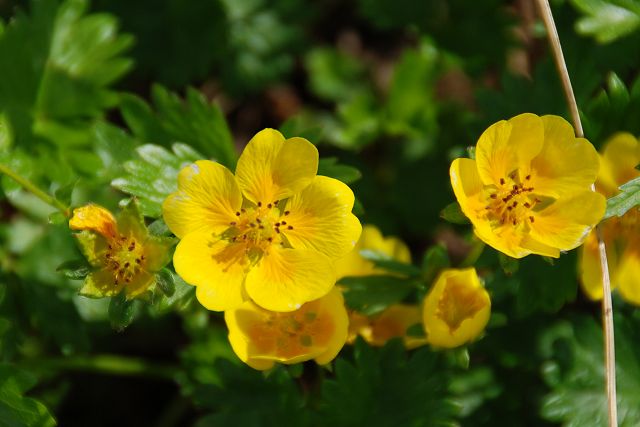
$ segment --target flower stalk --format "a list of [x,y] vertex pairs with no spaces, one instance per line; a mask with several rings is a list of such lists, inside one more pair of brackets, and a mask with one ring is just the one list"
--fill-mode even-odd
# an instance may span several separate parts
[[[617,427],[616,369],[615,362],[615,346],[610,278],[605,244],[600,226],[596,226],[596,231],[602,276],[603,291],[602,308],[602,317],[604,336],[605,358],[605,373],[608,407],[609,427]],[[582,125],[577,104],[564,57],[550,6],[548,0],[536,0],[546,30],[557,70],[559,75],[577,137],[584,137]]]
[[16,182],[25,189],[44,202],[57,209],[68,219],[71,215],[69,207],[68,207],[58,200],[45,192],[39,188],[29,180],[21,176],[7,166],[0,163],[0,173],[4,174]]

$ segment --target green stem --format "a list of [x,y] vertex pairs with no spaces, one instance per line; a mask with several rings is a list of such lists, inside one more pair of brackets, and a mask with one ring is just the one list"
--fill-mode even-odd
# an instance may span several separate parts
[[40,189],[35,185],[6,166],[0,163],[0,173],[4,174],[15,181],[25,189],[43,201],[59,210],[68,218],[70,217],[70,209],[58,200]]
[[55,358],[36,359],[25,361],[19,365],[26,369],[32,371],[45,370],[73,371],[92,372],[102,374],[114,375],[148,377],[173,381],[180,368],[176,366],[154,363],[152,363],[144,359],[114,355],[103,354],[88,357],[78,356]]
[[[606,248],[602,233],[601,226],[597,225],[595,229],[597,237],[602,278],[603,293],[602,308],[602,318],[604,341],[605,376],[608,410],[608,427],[618,427],[616,383],[615,344],[610,277],[608,267]],[[536,0],[547,32],[557,70],[561,80],[566,99],[572,118],[577,137],[584,137],[582,125],[576,100],[571,83],[556,27],[548,0]],[[595,185],[592,185],[592,191],[595,191]]]

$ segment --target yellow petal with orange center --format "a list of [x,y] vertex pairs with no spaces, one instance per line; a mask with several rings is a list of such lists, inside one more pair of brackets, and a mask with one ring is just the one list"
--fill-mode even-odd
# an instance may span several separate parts
[[87,230],[96,232],[108,239],[115,237],[117,233],[117,225],[114,216],[106,209],[100,206],[94,204],[90,204],[85,206],[80,207],[73,210],[73,215],[69,222],[69,227],[73,230]]
[[360,236],[362,229],[360,222],[351,212],[354,202],[354,195],[350,188],[342,182],[335,179],[323,176],[317,176],[310,185],[301,192],[294,195],[288,202],[285,208],[286,229],[282,228],[284,234],[294,248],[312,249],[320,252],[332,259],[340,258],[352,250],[355,246]]
[[559,199],[541,211],[534,213],[535,221],[530,224],[530,235],[533,239],[561,250],[567,250],[574,249],[582,243],[591,229],[599,222],[604,214],[606,206],[606,200],[601,194],[590,191],[581,191],[569,196]]
[[280,312],[296,310],[303,304],[326,295],[335,283],[335,273],[331,261],[323,254],[312,250],[283,248],[279,246],[273,246],[251,269],[246,277],[245,284],[246,292],[254,302],[265,309]]
[[475,339],[482,333],[489,319],[491,303],[488,294],[481,284],[474,268],[467,269],[452,269],[444,270],[437,279],[423,303],[423,320],[428,342],[435,347],[451,348],[459,346]]
[[411,349],[418,347],[427,343],[426,338],[414,337],[407,335],[407,331],[411,326],[422,323],[422,316],[421,309],[415,305],[395,304],[390,306],[377,316],[370,321],[369,332],[368,336],[363,336],[367,342],[373,345],[382,346],[391,339],[396,338],[402,338],[406,348]]
[[221,233],[229,227],[230,222],[235,221],[235,214],[242,206],[242,195],[233,175],[227,168],[217,163],[207,160],[200,160],[182,169],[178,176],[178,191],[173,193],[166,198],[162,206],[164,220],[171,231],[177,236],[181,238],[192,232],[203,231]]
[[477,144],[475,154],[479,175],[485,185],[501,185],[501,181],[507,177],[514,171],[527,165],[542,149],[543,133],[543,126],[540,117],[526,112],[507,121],[500,121],[489,127],[480,137]]
[[225,319],[229,332],[229,339],[234,350],[240,359],[256,369],[268,369],[276,362],[288,364],[297,363],[315,358],[317,363],[324,364],[330,362],[337,354],[344,344],[347,337],[348,319],[342,296],[339,290],[335,288],[324,297],[304,304],[296,311],[281,313],[266,310],[249,301],[236,309],[225,312]]
[[185,236],[177,246],[173,259],[173,263],[177,274],[186,282],[197,287],[196,296],[199,302],[209,310],[218,311],[223,311],[237,307],[244,302],[243,283],[248,265],[244,246],[240,244],[230,244],[226,241],[217,239],[210,234],[195,232]]
[[285,139],[281,133],[273,129],[264,129],[253,137],[244,149],[237,163],[236,176],[238,183],[246,198],[256,203],[260,202],[266,205],[289,197],[303,189],[310,184],[317,172],[319,156],[316,147],[304,138],[295,138]]
[[583,138],[576,138],[572,126],[561,117],[548,115],[541,118],[544,125],[544,145],[541,151],[531,162],[531,185],[534,189],[534,193],[554,197],[571,194],[588,189],[595,182],[599,168],[599,157],[593,145]]
[[335,266],[338,278],[350,276],[364,276],[376,274],[386,274],[385,270],[379,269],[375,267],[374,263],[362,256],[360,251],[371,251],[383,257],[405,263],[411,263],[411,255],[407,246],[400,239],[393,237],[384,237],[378,228],[372,225],[365,225],[362,230],[361,237],[353,250],[335,262]]

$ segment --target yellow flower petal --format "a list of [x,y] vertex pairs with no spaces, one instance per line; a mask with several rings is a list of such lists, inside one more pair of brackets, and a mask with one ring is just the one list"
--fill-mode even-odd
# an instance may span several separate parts
[[237,180],[246,198],[256,203],[260,202],[267,204],[287,198],[309,185],[317,172],[318,164],[318,152],[315,146],[305,139],[301,138],[292,138],[285,140],[281,133],[273,129],[264,129],[253,137],[245,148],[238,161],[236,171]]
[[181,240],[175,251],[173,261],[176,272],[188,283],[197,287],[196,296],[199,302],[209,310],[222,311],[234,308],[242,304],[245,299],[243,293],[243,282],[247,267],[244,246],[237,244],[230,244],[225,241],[216,239],[209,234],[195,232],[187,235]]
[[[600,261],[598,243],[595,231],[591,231],[580,249],[579,260],[580,283],[583,290],[588,297],[593,300],[601,300],[603,296],[602,275],[602,270],[600,266]],[[611,285],[613,290],[618,280],[617,277],[617,262],[615,250],[611,245],[607,245],[607,257],[609,269]]]
[[414,325],[422,323],[422,316],[421,309],[415,305],[395,304],[390,306],[379,315],[370,320],[370,322],[363,337],[370,344],[376,346],[382,346],[391,339],[396,338],[402,338],[406,348],[411,349],[416,348],[427,343],[426,338],[407,336],[407,329]]
[[604,214],[606,206],[606,200],[601,194],[590,191],[583,191],[556,201],[543,210],[534,213],[535,221],[530,224],[531,229],[530,233],[531,237],[538,241],[562,250],[574,249],[582,243],[593,226],[598,223]]
[[182,169],[178,177],[178,191],[168,196],[163,203],[163,217],[170,230],[177,236],[181,238],[192,232],[199,231],[210,231],[221,233],[229,227],[230,222],[234,221],[236,212],[242,207],[242,195],[233,175],[228,169],[217,163],[206,160],[200,160]]
[[473,223],[475,226],[479,226],[479,222],[489,223],[483,217],[482,213],[486,206],[485,202],[482,198],[483,184],[479,174],[477,164],[475,160],[464,158],[458,158],[453,161],[450,168],[450,178],[452,187],[463,212]]
[[456,347],[473,340],[479,336],[485,328],[490,316],[491,301],[487,292],[481,285],[475,269],[449,269],[442,272],[438,278],[424,301],[423,308],[423,320],[428,342],[435,347],[451,348]]
[[335,282],[335,275],[333,267],[329,259],[321,253],[312,250],[281,248],[273,246],[246,275],[245,286],[246,292],[256,304],[268,310],[283,312],[296,310],[303,304],[327,294]]
[[365,250],[375,252],[381,255],[386,256],[390,259],[406,263],[411,263],[411,255],[409,249],[400,239],[393,237],[384,237],[378,228],[372,225],[365,225],[362,230],[361,237],[353,250],[335,262],[335,266],[338,278],[350,276],[364,276],[376,274],[387,274],[385,270],[376,268],[374,264],[361,255],[361,251]]
[[127,299],[132,299],[144,293],[151,286],[155,283],[155,275],[144,270],[141,271],[132,278],[130,282],[125,284],[125,290]]
[[340,290],[334,288],[326,296],[303,305],[295,311],[283,313],[268,311],[249,301],[238,308],[225,312],[225,319],[229,332],[229,339],[233,349],[240,359],[256,369],[268,369],[276,362],[288,364],[297,363],[315,358],[317,363],[324,364],[329,362],[337,355],[347,339],[348,318]]
[[325,346],[325,351],[316,357],[315,360],[318,364],[324,365],[332,361],[338,354],[344,345],[348,336],[349,320],[346,310],[342,293],[338,288],[334,287],[326,296],[321,299],[321,307],[320,316],[332,319],[333,327],[332,334],[325,331],[323,337],[319,337],[318,341]]
[[110,297],[118,295],[124,287],[125,283],[123,282],[115,283],[113,275],[111,271],[102,269],[95,271],[88,275],[80,291],[80,294],[88,297],[94,297],[98,298],[108,296]]
[[69,221],[69,227],[73,230],[86,230],[93,231],[108,239],[113,238],[117,233],[117,225],[114,216],[106,209],[100,206],[93,204],[87,205],[74,209],[72,218]]
[[542,149],[543,133],[543,126],[540,117],[526,112],[507,121],[500,121],[491,126],[480,136],[476,148],[476,157],[478,172],[484,184],[488,185],[492,184],[497,185],[514,171],[528,164]]
[[553,197],[565,195],[588,189],[595,181],[599,168],[599,158],[595,149],[585,138],[576,138],[572,126],[561,117],[548,115],[541,118],[544,125],[544,145],[541,151],[531,162],[531,169],[532,177],[531,184],[534,188],[534,193]]
[[362,230],[360,222],[351,212],[354,201],[354,194],[347,185],[335,179],[318,175],[310,185],[301,192],[294,195],[286,205],[286,215],[287,229],[283,229],[283,233],[294,248],[312,249],[320,252],[333,259],[338,259],[353,249],[360,236]]
[[640,252],[638,252],[638,248],[633,248],[636,250],[627,250],[621,257],[617,273],[617,281],[619,292],[626,301],[636,305],[640,305]]
[[618,193],[619,186],[640,175],[640,172],[634,167],[640,163],[640,142],[632,135],[628,133],[617,133],[609,139],[604,147],[602,158],[600,174],[598,180],[598,188],[604,191],[604,194],[610,197]]

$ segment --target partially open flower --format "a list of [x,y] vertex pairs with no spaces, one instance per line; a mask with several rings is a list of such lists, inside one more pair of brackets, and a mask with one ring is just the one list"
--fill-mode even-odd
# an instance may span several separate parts
[[124,290],[127,298],[133,298],[144,293],[155,285],[155,273],[167,264],[170,258],[170,249],[173,243],[173,239],[158,237],[149,234],[135,202],[131,202],[121,210],[117,220],[106,208],[91,204],[74,209],[73,215],[69,222],[69,227],[80,232],[75,234],[81,250],[93,268],[93,272],[86,277],[84,285],[80,292],[85,296],[94,297],[114,296]]
[[483,331],[490,317],[491,303],[488,293],[482,285],[474,268],[466,269],[447,269],[441,273],[423,303],[423,320],[428,342],[435,347],[451,348],[459,346],[476,339]]
[[362,256],[362,251],[368,251],[384,258],[406,263],[411,263],[411,255],[407,246],[399,239],[395,237],[384,237],[378,228],[372,225],[364,225],[360,238],[354,249],[336,262],[337,277],[340,278],[350,276],[364,276],[380,274],[389,274],[383,270],[376,267],[373,262]]
[[387,341],[394,338],[402,338],[406,348],[411,349],[427,344],[427,340],[423,337],[412,335],[410,329],[415,326],[422,328],[422,316],[420,308],[414,305],[400,304],[395,304],[390,306],[381,313],[375,316],[369,317],[359,313],[355,312],[350,313],[349,320],[349,335],[348,342],[353,343],[358,335],[362,336],[365,341],[374,346],[384,346]]
[[507,121],[501,121],[488,128],[481,136],[476,147],[476,160],[462,158],[454,160],[450,169],[451,184],[462,210],[474,225],[475,234],[487,244],[511,257],[520,258],[530,254],[559,257],[560,252],[576,248],[604,215],[606,199],[590,189],[596,178],[599,167],[597,152],[586,139],[576,137],[570,124],[560,117],[551,115],[540,117],[533,114],[522,114]]
[[275,363],[292,364],[314,359],[319,364],[326,364],[335,358],[346,341],[348,328],[348,318],[341,292],[335,286],[328,294],[321,298],[304,304],[299,309],[289,312],[276,312],[265,310],[249,300],[239,307],[225,312],[225,319],[229,332],[229,340],[233,349],[239,358],[253,368],[261,370],[271,369]]
[[[636,305],[640,305],[640,208],[634,207],[621,217],[612,217],[603,222],[601,226],[606,248],[612,288],[617,288],[624,299]],[[619,193],[618,187],[632,179],[640,176],[640,172],[634,167],[640,163],[640,143],[633,135],[626,133],[615,134],[605,145],[601,157],[601,169],[596,186],[598,191],[609,198]],[[603,293],[602,280],[597,236],[592,231],[587,238],[580,252],[580,271],[582,288],[591,299],[598,300],[602,299]]]
[[351,212],[354,202],[353,192],[343,182],[324,176],[317,176],[318,151],[310,142],[301,138],[285,139],[277,130],[265,129],[257,134],[247,145],[238,161],[235,176],[225,167],[212,161],[202,160],[184,168],[178,176],[178,191],[170,195],[163,203],[163,216],[170,230],[181,239],[174,254],[175,271],[188,283],[197,286],[196,297],[209,310],[222,311],[236,308],[249,298],[267,310],[294,311],[304,303],[319,298],[328,293],[335,283],[334,261],[352,250],[361,233],[361,224]]

